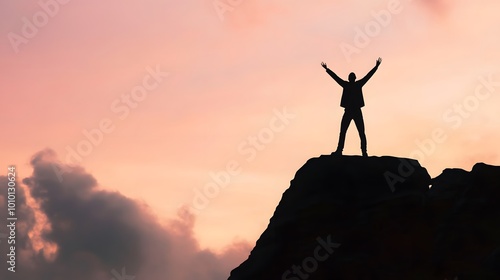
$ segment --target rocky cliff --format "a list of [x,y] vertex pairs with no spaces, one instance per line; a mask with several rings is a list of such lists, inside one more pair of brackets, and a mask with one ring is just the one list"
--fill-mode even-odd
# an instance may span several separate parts
[[285,280],[318,279],[451,279],[500,279],[500,167],[477,163],[470,172],[459,169],[447,169],[433,180],[416,160],[392,157],[321,156],[309,160],[296,174],[289,187],[284,193],[267,228],[258,240],[248,259],[232,271],[229,280],[252,280],[281,279]]

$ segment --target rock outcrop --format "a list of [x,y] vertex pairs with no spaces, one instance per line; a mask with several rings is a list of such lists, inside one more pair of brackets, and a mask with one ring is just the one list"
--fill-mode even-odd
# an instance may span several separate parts
[[230,280],[254,280],[349,279],[500,279],[500,167],[477,163],[470,173],[460,169],[447,169],[433,180],[416,160],[392,157],[321,156],[309,160],[297,173],[290,186],[284,193],[267,228],[258,240],[248,259],[231,272]]

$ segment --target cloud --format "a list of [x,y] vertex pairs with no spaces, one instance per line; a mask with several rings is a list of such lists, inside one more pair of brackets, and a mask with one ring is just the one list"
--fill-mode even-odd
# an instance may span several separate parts
[[[97,180],[80,167],[62,165],[53,151],[45,150],[36,154],[32,159],[33,174],[22,181],[39,207],[28,204],[22,187],[18,188],[17,199],[19,223],[18,232],[18,254],[22,255],[18,261],[18,271],[6,279],[57,280],[61,279],[89,280],[108,280],[126,275],[132,275],[137,280],[173,279],[200,280],[224,279],[228,277],[230,270],[239,264],[248,254],[250,247],[245,243],[234,243],[221,253],[201,249],[193,235],[193,228],[196,218],[186,209],[181,209],[177,218],[162,225],[145,205],[117,193],[98,189]],[[34,211],[40,211],[46,218],[48,225],[41,233],[41,241],[56,248],[53,258],[47,257],[43,249],[35,250],[31,237],[36,223]],[[6,197],[3,190],[0,205],[5,205]],[[6,256],[2,253],[0,260],[5,264]],[[2,186],[6,185],[6,177],[1,177]],[[62,170],[62,177],[58,177],[57,172]]]

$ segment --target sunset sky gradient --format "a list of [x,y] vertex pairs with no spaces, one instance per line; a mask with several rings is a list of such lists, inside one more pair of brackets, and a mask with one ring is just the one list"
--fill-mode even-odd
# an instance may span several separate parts
[[[212,0],[76,1],[58,5],[58,10],[26,43],[12,44],[12,32],[21,36],[26,17],[31,22],[35,14],[43,10],[37,1],[1,1],[0,6],[0,32],[4,38],[0,44],[1,77],[0,92],[2,138],[1,142],[0,175],[6,175],[8,165],[16,164],[20,179],[31,176],[34,166],[29,162],[35,153],[48,149],[55,152],[60,163],[81,166],[96,179],[100,189],[118,192],[129,198],[146,203],[163,224],[177,218],[179,208],[188,207],[194,216],[193,233],[199,248],[220,252],[235,242],[248,242],[251,247],[266,227],[275,208],[297,170],[309,159],[335,151],[343,109],[339,106],[341,89],[319,65],[323,61],[344,80],[352,70],[360,78],[374,66],[378,56],[383,58],[381,66],[364,88],[364,114],[369,154],[417,158],[434,178],[446,167],[470,169],[476,161],[500,166],[498,147],[500,136],[500,39],[498,35],[500,2],[491,0],[472,1],[460,0],[367,1],[353,0],[318,1],[250,0],[219,2],[236,4],[219,15]],[[212,175],[226,170],[228,164],[237,165],[238,172],[229,176],[229,183],[208,201],[203,209],[193,207],[198,192],[214,180]],[[69,152],[87,139],[83,131],[95,131],[104,119],[113,127],[81,160],[70,160]],[[154,68],[169,73],[132,106],[121,99],[143,83]],[[344,154],[359,154],[359,136],[351,123]],[[284,110],[294,117],[285,122],[273,121]],[[258,149],[248,139],[267,137]],[[117,113],[116,104],[130,108],[128,115]],[[362,45],[357,42],[360,31],[369,34]],[[340,47],[348,45],[358,49],[349,55]],[[376,18],[388,12],[391,16],[382,24]],[[390,12],[389,7],[397,7],[398,13]],[[430,140],[436,132],[440,141]],[[238,257],[243,261],[248,251]]]

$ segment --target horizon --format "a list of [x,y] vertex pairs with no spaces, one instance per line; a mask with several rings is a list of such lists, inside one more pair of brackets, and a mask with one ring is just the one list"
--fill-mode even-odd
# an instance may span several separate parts
[[[336,151],[343,110],[340,105],[342,89],[320,66],[322,61],[341,78],[346,80],[351,71],[360,79],[372,69],[378,56],[384,61],[363,89],[365,105],[363,109],[369,156],[391,156],[417,159],[434,179],[446,168],[470,169],[477,162],[500,166],[500,157],[495,145],[500,137],[500,68],[500,39],[495,36],[500,20],[496,14],[500,4],[492,0],[485,0],[483,6],[465,1],[392,0],[369,3],[358,1],[320,1],[316,4],[260,1],[149,1],[137,3],[41,0],[33,3],[3,2],[0,6],[2,40],[0,54],[3,65],[1,93],[3,132],[0,176],[7,176],[7,166],[16,165],[19,185],[44,161],[55,163],[57,176],[94,177],[96,182],[92,192],[103,191],[121,195],[144,207],[143,211],[174,237],[180,223],[193,250],[185,262],[206,250],[221,261],[221,271],[244,259],[268,224],[274,210],[298,169],[309,159]],[[359,137],[352,121],[347,132],[344,155],[361,155]],[[53,252],[57,250],[41,238],[36,246]],[[41,229],[37,226],[33,234],[40,235]],[[33,199],[28,199],[28,205],[35,206]]]

